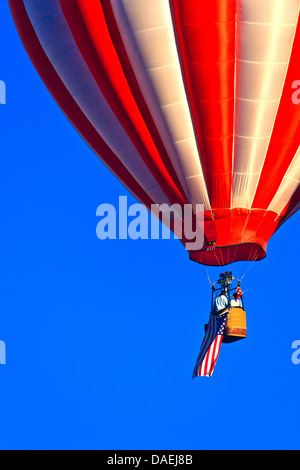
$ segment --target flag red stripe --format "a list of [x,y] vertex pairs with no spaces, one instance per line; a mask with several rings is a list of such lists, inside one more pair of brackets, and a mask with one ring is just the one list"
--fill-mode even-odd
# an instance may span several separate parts
[[[206,353],[205,358],[202,364],[201,369],[201,375],[202,375],[206,376],[207,374],[209,363],[209,358],[211,349],[212,350],[215,340],[216,339],[213,339]],[[216,322],[217,324],[216,318],[213,318],[213,321],[212,338],[215,338],[216,334]]]
[[212,334],[211,323],[211,319],[210,319],[206,333],[204,339],[202,343],[198,357],[194,370],[193,376],[195,377],[195,376],[199,375],[199,369],[198,371],[199,365],[203,359],[205,352],[207,348]]

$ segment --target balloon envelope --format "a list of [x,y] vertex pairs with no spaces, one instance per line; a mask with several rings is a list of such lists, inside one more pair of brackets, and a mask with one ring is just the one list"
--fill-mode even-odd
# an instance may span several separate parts
[[300,77],[300,31],[299,14],[300,0],[230,0],[226,1],[170,0],[9,0],[11,11],[22,42],[43,81],[60,107],[91,148],[133,195],[150,209],[152,204],[202,205],[202,213],[198,222],[196,210],[194,217],[204,230],[204,246],[198,250],[190,250],[191,259],[207,265],[222,265],[241,260],[257,260],[264,257],[269,239],[285,220],[298,210],[300,201],[299,181],[300,173],[300,107],[297,103],[297,81]]

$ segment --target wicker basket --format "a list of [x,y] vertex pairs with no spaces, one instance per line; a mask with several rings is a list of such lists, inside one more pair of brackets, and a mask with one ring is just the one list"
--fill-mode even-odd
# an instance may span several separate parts
[[247,337],[246,313],[242,308],[231,308],[226,322],[223,340],[224,343],[230,343]]

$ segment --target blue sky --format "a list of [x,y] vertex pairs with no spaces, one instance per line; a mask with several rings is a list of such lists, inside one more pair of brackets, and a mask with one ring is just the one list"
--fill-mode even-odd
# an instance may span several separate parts
[[[0,340],[5,341],[7,352],[7,365],[0,365],[0,449],[7,449],[266,449],[300,449],[299,402],[300,366],[292,363],[292,342],[300,339],[299,309],[294,302],[297,292],[300,223],[298,213],[285,224],[269,243],[267,259],[252,264],[244,279],[245,301],[248,325],[248,339],[231,345],[223,345],[213,376],[191,380],[191,375],[203,336],[203,326],[209,317],[210,289],[205,268],[190,261],[179,240],[99,240],[96,236],[96,208],[103,203],[117,204],[119,196],[129,196],[129,204],[135,201],[89,149],[59,110],[33,68],[16,33],[6,1],[0,3],[1,66],[0,80],[4,80],[7,88],[7,104],[0,107],[1,139],[1,220],[0,281],[1,295]],[[231,265],[234,274],[240,278],[249,267],[249,262]],[[209,268],[209,276],[214,281],[223,269]]]

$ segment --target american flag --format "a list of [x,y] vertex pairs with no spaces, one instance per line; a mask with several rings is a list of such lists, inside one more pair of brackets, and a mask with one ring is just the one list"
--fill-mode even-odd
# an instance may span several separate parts
[[229,312],[227,311],[222,314],[218,316],[211,315],[209,321],[203,341],[200,350],[196,364],[194,369],[192,378],[199,376],[206,376],[210,377],[212,375],[216,362],[218,358],[221,346],[223,339],[223,335],[226,322],[227,318]]

